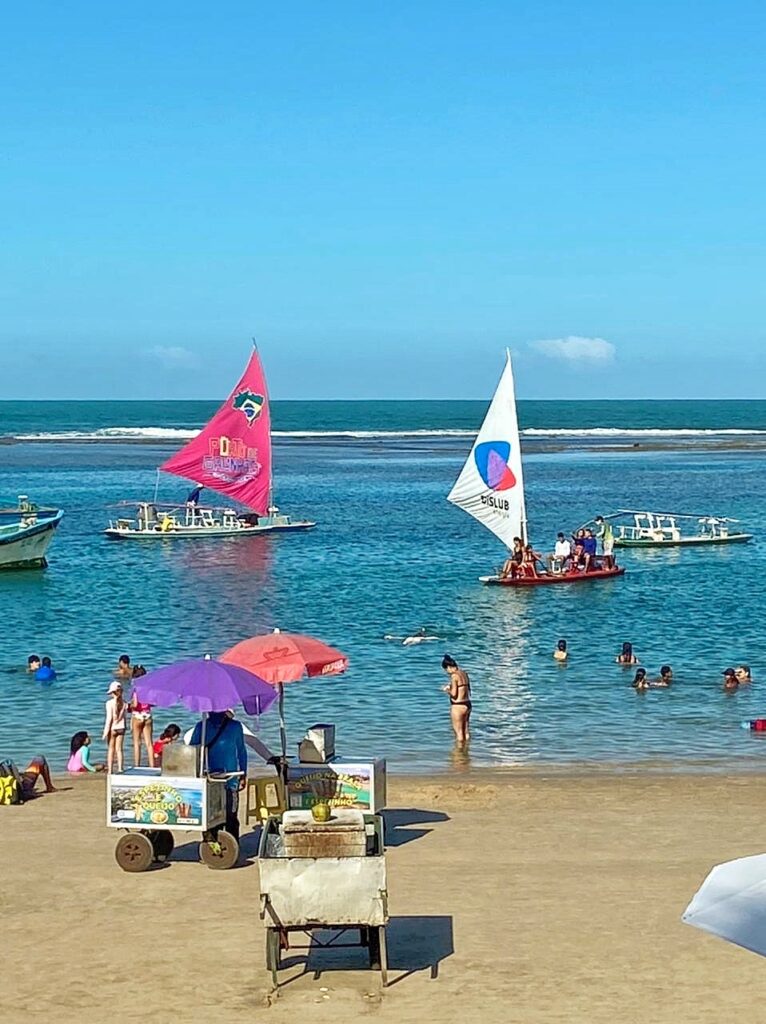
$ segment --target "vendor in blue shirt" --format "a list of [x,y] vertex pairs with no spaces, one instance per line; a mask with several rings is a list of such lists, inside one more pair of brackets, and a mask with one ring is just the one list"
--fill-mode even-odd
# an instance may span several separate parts
[[[205,745],[207,752],[207,764],[209,772],[242,772],[242,776],[229,779],[226,784],[226,819],[225,830],[239,841],[240,825],[238,817],[239,791],[244,789],[246,783],[247,755],[242,725],[234,719],[232,710],[222,712],[212,712],[208,715],[205,726]],[[190,742],[191,746],[199,746],[202,741],[202,721],[196,724]]]

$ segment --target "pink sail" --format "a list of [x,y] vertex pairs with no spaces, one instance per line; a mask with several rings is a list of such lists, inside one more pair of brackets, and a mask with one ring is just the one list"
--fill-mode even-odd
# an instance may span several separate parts
[[270,413],[265,378],[258,353],[254,350],[242,377],[228,398],[213,417],[197,436],[161,466],[163,471],[182,477],[231,497],[262,515],[266,514],[270,503],[271,481],[271,432]]

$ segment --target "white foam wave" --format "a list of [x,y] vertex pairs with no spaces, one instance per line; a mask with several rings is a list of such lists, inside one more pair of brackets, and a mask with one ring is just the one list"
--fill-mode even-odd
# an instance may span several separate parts
[[522,436],[533,437],[665,437],[698,436],[702,437],[717,436],[750,436],[766,434],[766,430],[757,429],[711,428],[700,429],[694,428],[615,428],[593,427],[591,428],[528,428],[521,431]]
[[39,432],[13,435],[16,440],[24,441],[69,440],[91,441],[123,439],[182,440],[190,439],[197,435],[198,429],[159,427],[121,427],[117,426],[90,431],[77,431]]

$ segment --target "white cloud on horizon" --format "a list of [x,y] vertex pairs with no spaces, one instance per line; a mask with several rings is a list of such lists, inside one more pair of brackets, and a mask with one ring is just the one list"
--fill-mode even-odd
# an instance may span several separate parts
[[563,360],[572,363],[608,364],[614,361],[616,352],[615,345],[601,338],[591,338],[576,336],[568,336],[563,338],[533,341],[529,343],[529,347],[535,352],[548,358]]
[[155,346],[144,351],[145,356],[158,363],[166,369],[190,369],[197,368],[200,364],[197,354],[186,348],[179,346]]

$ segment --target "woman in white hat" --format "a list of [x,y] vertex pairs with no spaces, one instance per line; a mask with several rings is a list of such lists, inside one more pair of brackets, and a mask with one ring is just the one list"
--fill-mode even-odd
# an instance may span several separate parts
[[126,728],[126,718],[127,706],[123,698],[122,684],[116,680],[110,684],[107,691],[109,698],[105,704],[105,723],[102,737],[107,743],[107,770],[110,774],[113,770],[113,763],[116,755],[117,771],[122,773],[124,765],[124,740]]

